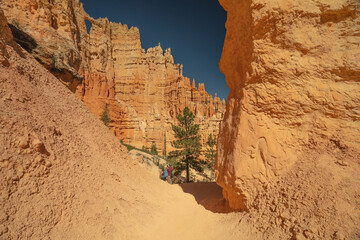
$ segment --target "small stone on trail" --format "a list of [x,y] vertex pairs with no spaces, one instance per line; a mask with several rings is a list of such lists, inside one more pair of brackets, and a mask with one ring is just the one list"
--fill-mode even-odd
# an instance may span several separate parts
[[36,151],[40,152],[42,150],[43,144],[39,139],[35,139],[32,141],[32,145]]
[[18,146],[22,149],[26,149],[29,145],[28,144],[28,138],[25,136],[21,136],[23,137],[19,137],[17,141],[18,142]]

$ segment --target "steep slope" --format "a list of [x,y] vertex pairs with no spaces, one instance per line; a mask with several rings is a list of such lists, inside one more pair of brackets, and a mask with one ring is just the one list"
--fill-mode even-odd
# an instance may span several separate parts
[[[186,105],[196,114],[196,120],[200,125],[204,144],[209,133],[217,136],[219,124],[222,119],[225,108],[225,101],[207,93],[203,84],[195,85],[195,81],[191,84],[189,78],[183,76],[182,71],[183,66],[175,63],[170,49],[163,50],[160,45],[145,51],[141,46],[139,29],[135,27],[128,28],[127,24],[113,23],[106,19],[93,19],[84,10],[80,1],[13,0],[4,0],[0,4],[10,22],[10,26],[15,36],[15,40],[50,71],[60,79],[88,105],[92,112],[99,116],[104,109],[105,103],[109,103],[110,115],[112,120],[111,129],[118,138],[138,147],[150,147],[153,142],[162,153],[166,137],[167,151],[171,150],[170,142],[174,139],[171,128],[171,124],[176,122],[176,116]],[[88,33],[85,21],[90,22],[91,26]]]
[[[70,91],[66,89],[46,70],[33,60],[34,59],[15,44],[10,42],[13,47],[6,46],[2,39],[2,47],[6,53],[1,55],[6,58],[9,64],[1,66],[0,72],[1,84],[1,179],[1,234],[4,239],[44,239],[49,237],[57,239],[71,238],[76,239],[81,236],[102,237],[132,228],[131,224],[135,219],[131,217],[126,221],[118,218],[119,224],[116,228],[101,219],[112,211],[113,217],[119,216],[128,205],[135,201],[145,201],[138,192],[131,194],[134,181],[148,183],[143,179],[138,179],[131,171],[135,166],[131,160],[126,157],[125,151],[111,134]],[[132,208],[133,214],[144,211],[139,203],[139,208]],[[128,184],[119,184],[125,180]]]

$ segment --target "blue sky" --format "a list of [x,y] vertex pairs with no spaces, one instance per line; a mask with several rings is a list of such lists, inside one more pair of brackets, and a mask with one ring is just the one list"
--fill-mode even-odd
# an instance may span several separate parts
[[159,42],[163,49],[171,48],[175,63],[183,64],[183,74],[191,79],[195,78],[197,84],[201,82],[205,82],[205,87],[208,92],[214,95],[215,91],[220,98],[227,98],[229,91],[227,87],[224,75],[220,72],[218,64],[221,54],[226,31],[225,29],[226,13],[220,5],[217,0],[111,0],[82,0],[86,11],[92,18],[106,17],[113,22],[120,22],[129,26],[135,26],[139,27],[142,46],[145,49],[156,46]]

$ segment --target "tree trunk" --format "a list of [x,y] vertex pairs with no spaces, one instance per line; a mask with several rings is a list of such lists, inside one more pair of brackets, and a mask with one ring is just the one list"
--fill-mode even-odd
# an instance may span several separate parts
[[186,156],[186,181],[189,182],[190,182],[190,177],[189,174],[190,176],[189,169],[189,156]]
[[214,180],[214,159],[212,159],[212,163],[211,174],[211,180]]
[[166,156],[166,132],[164,132],[164,145],[163,156],[167,157]]

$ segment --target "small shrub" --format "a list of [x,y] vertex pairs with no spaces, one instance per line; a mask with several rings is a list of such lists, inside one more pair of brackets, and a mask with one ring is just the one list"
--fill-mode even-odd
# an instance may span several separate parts
[[104,110],[100,117],[101,117],[101,122],[102,120],[106,127],[107,126],[108,126],[111,121],[110,116],[109,118],[108,105],[106,102]]

